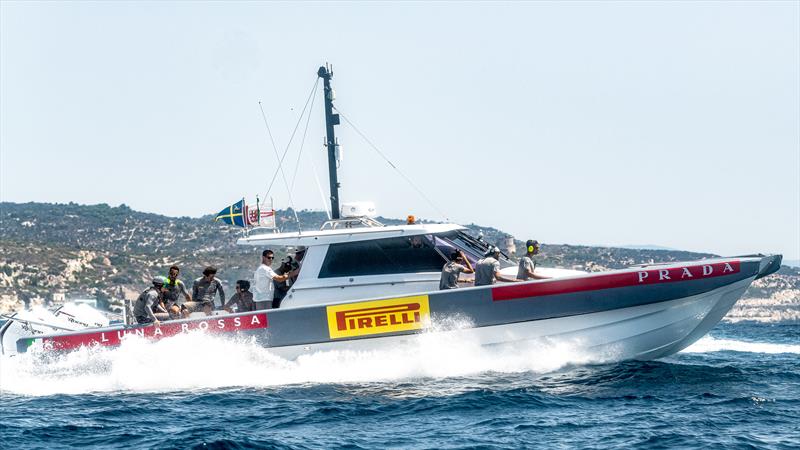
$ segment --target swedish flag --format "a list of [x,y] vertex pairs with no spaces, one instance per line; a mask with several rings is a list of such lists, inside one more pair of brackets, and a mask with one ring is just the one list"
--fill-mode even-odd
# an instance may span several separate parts
[[244,204],[244,198],[238,202],[220,211],[215,218],[214,221],[222,221],[225,223],[241,227],[245,227]]

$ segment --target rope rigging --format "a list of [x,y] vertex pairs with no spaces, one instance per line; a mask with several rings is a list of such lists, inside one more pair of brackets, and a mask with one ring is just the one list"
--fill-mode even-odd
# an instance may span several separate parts
[[[261,100],[258,102],[263,119],[278,162],[278,167],[273,175],[264,197],[267,198],[279,173],[281,174],[283,181],[289,197],[289,201],[298,225],[299,230],[301,223],[294,204],[291,190],[283,169],[283,163],[301,122],[316,91],[320,80],[317,78],[311,90],[288,142],[282,155],[279,154],[265,114],[263,108]],[[305,134],[304,132],[303,143],[305,139]]]
[[[306,117],[306,121],[294,172],[291,183],[291,188],[293,191],[294,188],[304,148],[304,143],[306,139],[311,118],[316,101],[317,96],[314,96],[310,106],[308,115]],[[328,207],[325,194],[319,181],[319,177],[317,172],[316,165],[313,158],[310,160],[315,183],[319,192],[323,207],[329,221],[331,218],[331,213]],[[313,92],[316,93],[316,88]],[[320,81],[318,77],[317,82]]]
[[342,111],[334,106],[334,108],[340,116],[360,137],[404,179],[430,206],[449,222],[448,215],[441,210],[424,192],[390,160]]
[[[293,189],[294,187],[298,171],[304,147],[304,143],[306,139],[311,117],[313,110],[316,101],[312,101],[309,110],[309,112],[307,116],[303,134],[300,145],[300,147],[293,176],[292,177],[291,188]],[[316,92],[316,87],[319,81],[319,77],[317,80],[317,84],[315,84],[315,90]]]
[[[289,197],[290,204],[299,228],[300,220],[293,199],[292,192],[296,182],[300,164],[315,102],[314,100],[319,84],[319,76],[315,81],[291,134],[283,153],[279,155],[277,147],[266,117],[261,100],[259,106],[269,138],[278,161],[278,166],[271,179],[264,197],[268,197],[280,172],[281,176]],[[431,200],[420,187],[415,184],[404,172],[381,151],[375,143],[371,140],[339,109],[334,106],[333,108],[339,115],[368,145],[374,151],[406,182],[440,215],[449,221],[448,215]],[[288,182],[283,165],[285,159],[304,117],[306,122],[303,131],[295,167],[291,179],[291,183]],[[316,168],[312,159],[314,176],[325,206],[326,213],[330,219],[331,214],[324,200],[324,195],[318,179]]]

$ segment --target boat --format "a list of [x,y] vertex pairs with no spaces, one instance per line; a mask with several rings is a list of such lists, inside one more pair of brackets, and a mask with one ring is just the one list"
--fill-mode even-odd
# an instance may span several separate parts
[[[406,224],[384,225],[376,220],[362,203],[340,203],[337,170],[338,143],[334,128],[340,121],[333,104],[332,69],[323,65],[316,74],[323,80],[329,173],[331,218],[319,230],[281,233],[271,229],[254,229],[238,240],[236,244],[260,248],[305,248],[305,253],[298,276],[278,309],[217,314],[164,322],[160,326],[123,323],[73,329],[47,329],[47,323],[13,316],[0,332],[4,353],[67,351],[85,347],[108,347],[120,345],[131,335],[155,340],[190,331],[245,336],[283,357],[292,358],[319,351],[380,349],[414,340],[420,333],[447,333],[488,346],[509,345],[533,341],[566,341],[604,361],[647,360],[666,357],[687,347],[709,332],[727,313],[753,281],[779,270],[782,255],[750,255],[632,266],[624,269],[597,272],[536,268],[550,278],[439,291],[441,268],[456,249],[474,264],[485,255],[491,244],[470,234],[464,226],[448,223],[416,223],[411,217]],[[504,254],[499,257],[502,273],[514,278],[518,265]],[[11,323],[17,324],[16,333],[6,333]],[[28,334],[18,332],[24,326]]]

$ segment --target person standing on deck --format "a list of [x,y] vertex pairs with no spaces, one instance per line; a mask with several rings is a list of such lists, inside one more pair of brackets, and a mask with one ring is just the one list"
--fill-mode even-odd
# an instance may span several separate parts
[[534,273],[536,264],[533,260],[533,256],[539,253],[540,246],[537,240],[528,240],[526,243],[526,255],[520,259],[517,277],[520,280],[525,281],[531,279],[547,279],[548,277],[538,275]]
[[500,274],[500,264],[498,259],[500,256],[501,252],[499,248],[495,246],[491,246],[487,251],[484,258],[477,262],[475,272],[475,286],[491,285],[497,281],[512,282],[520,281],[514,278],[508,278]]
[[441,275],[439,289],[441,290],[458,288],[458,281],[460,273],[470,274],[474,273],[474,269],[469,261],[460,250],[454,250],[450,256],[450,261],[444,265]]
[[254,277],[254,299],[256,303],[256,310],[271,309],[274,297],[275,289],[273,281],[278,282],[282,282],[287,280],[291,276],[291,272],[279,275],[271,268],[274,258],[274,251],[267,249],[262,252],[262,262],[255,272]]

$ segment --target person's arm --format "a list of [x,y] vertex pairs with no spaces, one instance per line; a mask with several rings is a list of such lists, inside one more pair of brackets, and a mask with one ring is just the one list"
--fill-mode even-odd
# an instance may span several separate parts
[[459,265],[459,271],[456,282],[464,284],[473,282],[475,280],[462,280],[460,276],[462,274],[460,273],[470,274],[474,273],[474,270],[469,270],[469,268],[468,267],[463,265]]
[[231,306],[235,303],[239,295],[239,293],[237,293],[232,295],[228,302],[223,304],[222,308],[229,312],[232,312]]
[[165,313],[169,313],[168,312],[162,300],[161,299],[157,299],[155,303],[155,307],[159,310],[159,312]]
[[160,323],[153,311],[154,302],[158,300],[157,298],[152,295],[149,295],[148,300],[145,305],[146,312],[155,325],[158,326]]
[[193,283],[192,294],[192,298],[198,298],[199,284],[197,280],[196,279]]
[[501,275],[499,269],[494,272],[496,278],[498,281],[507,282],[517,282],[521,280],[519,280],[515,278],[511,278]]
[[519,279],[502,276],[500,272],[500,267],[499,262],[496,262],[492,265],[494,265],[494,273],[495,277],[498,281],[509,282],[515,282],[520,281]]
[[290,272],[281,275],[275,274],[272,275],[272,280],[276,282],[281,282],[286,281],[289,277]]
[[270,268],[268,268],[267,272],[269,277],[274,281],[279,283],[285,281],[289,278],[290,274],[290,272],[288,272],[284,274],[278,275],[275,271]]
[[469,260],[463,252],[463,251],[458,250],[463,259],[465,263],[465,266],[467,270],[462,271],[467,274],[471,274],[474,273],[474,269]]
[[[536,279],[548,279],[550,278],[545,276],[534,274],[535,266],[532,261],[531,266],[526,266],[526,273],[529,278]],[[530,267],[530,269],[527,268]]]
[[527,276],[533,279],[548,279],[549,277],[544,276],[535,274],[534,271],[530,270],[526,270],[526,272]]

